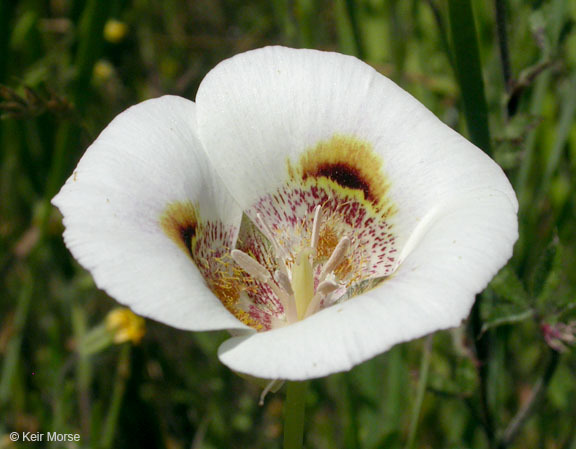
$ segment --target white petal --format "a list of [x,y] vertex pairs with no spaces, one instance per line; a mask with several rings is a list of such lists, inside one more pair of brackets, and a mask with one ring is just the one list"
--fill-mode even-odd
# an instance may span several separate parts
[[81,265],[91,272],[97,285],[120,302],[129,306],[137,313],[183,329],[200,330],[229,328],[242,329],[246,327],[229,312],[209,289],[190,256],[164,232],[160,222],[169,205],[187,202],[197,207],[201,220],[218,222],[231,233],[225,238],[235,241],[242,213],[208,165],[197,137],[195,103],[181,98],[167,96],[136,105],[116,117],[86,152],[75,170],[53,202],[62,212],[66,229],[64,236],[66,244]]
[[241,54],[221,63],[204,78],[197,95],[199,134],[211,161],[238,202],[254,220],[251,208],[264,194],[273,193],[288,183],[287,163],[295,164],[306,151],[337,136],[349,137],[367,143],[381,159],[383,167],[374,167],[390,185],[385,196],[397,212],[386,220],[394,227],[397,248],[401,251],[433,210],[470,192],[486,189],[501,191],[516,205],[516,197],[502,170],[484,153],[444,124],[409,94],[366,64],[350,56],[312,50],[297,50],[280,47],[269,47]]
[[399,343],[441,329],[458,325],[467,315],[475,297],[511,256],[513,244],[517,237],[517,199],[502,170],[481,151],[442,123],[413,97],[358,59],[337,54],[275,47],[245,53],[222,63],[206,76],[197,96],[200,137],[216,170],[220,173],[243,208],[250,208],[266,194],[274,194],[291,181],[287,165],[297,164],[304,153],[341,136],[365,143],[381,158],[381,166],[374,166],[388,185],[386,196],[395,211],[384,219],[391,224],[399,253],[397,271],[378,288],[323,311],[299,323],[277,330],[229,340],[220,349],[220,359],[234,370],[266,378],[305,379],[345,370]]
[[346,370],[387,350],[395,344],[417,338],[437,330],[458,326],[467,315],[474,301],[474,296],[484,288],[497,271],[511,257],[513,244],[517,237],[516,204],[511,202],[505,193],[487,190],[468,195],[434,211],[426,227],[397,272],[378,287],[362,295],[326,309],[302,321],[287,327],[245,337],[231,338],[220,347],[219,354],[220,360],[234,370],[262,378],[299,380],[319,377]]

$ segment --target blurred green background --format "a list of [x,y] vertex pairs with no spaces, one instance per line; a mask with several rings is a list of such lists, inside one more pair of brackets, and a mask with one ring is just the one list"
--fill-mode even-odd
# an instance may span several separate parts
[[[94,287],[90,276],[76,264],[62,244],[60,216],[48,203],[71,172],[87,146],[116,114],[138,101],[169,93],[192,99],[202,78],[218,61],[243,51],[272,44],[340,51],[360,57],[413,94],[444,121],[489,151],[511,178],[520,200],[520,236],[513,258],[482,295],[467,326],[399,346],[350,371],[311,382],[307,403],[305,448],[491,448],[576,449],[576,357],[574,348],[576,289],[576,126],[576,2],[565,0],[473,0],[490,133],[489,138],[482,120],[483,105],[474,53],[474,35],[463,0],[163,0],[0,0],[0,389],[0,447],[163,448],[277,448],[281,447],[283,392],[268,396],[263,406],[258,406],[259,388],[244,381],[218,362],[215,351],[227,334],[181,332],[148,320],[142,342],[112,343],[106,329],[107,314],[118,305]],[[13,431],[80,433],[80,443],[12,443],[7,435]],[[465,111],[472,121],[467,132]]]

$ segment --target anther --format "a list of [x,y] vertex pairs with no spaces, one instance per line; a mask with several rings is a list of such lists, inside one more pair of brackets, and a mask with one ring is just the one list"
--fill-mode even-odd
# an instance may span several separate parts
[[287,276],[288,271],[285,262],[287,255],[282,246],[277,242],[271,229],[265,221],[260,213],[256,214],[258,221],[259,221],[263,231],[263,233],[268,239],[271,243],[275,250],[275,258],[278,265],[281,271]]
[[288,322],[294,322],[296,319],[296,312],[292,304],[291,295],[275,283],[267,269],[257,261],[241,250],[234,249],[231,253],[233,260],[247,273],[255,279],[268,285],[276,296],[277,296],[284,308]]
[[317,311],[321,304],[322,300],[332,293],[340,287],[340,285],[330,280],[327,280],[320,283],[317,288],[314,296],[310,302],[306,310],[304,317],[307,317],[317,312]]
[[257,218],[261,225],[263,229],[265,235],[270,241],[274,247],[277,252],[285,258],[286,255],[283,249],[279,244],[274,237],[274,233],[265,221],[260,213],[257,213]]
[[271,280],[265,284],[268,285],[279,300],[282,305],[283,306],[287,322],[290,323],[297,321],[297,312],[291,295],[287,293],[280,287],[274,282]]
[[326,296],[330,294],[340,287],[340,285],[330,280],[325,280],[319,284],[316,291],[325,296]]
[[330,273],[336,269],[344,260],[347,252],[348,252],[351,242],[350,237],[344,236],[339,242],[328,260],[325,264],[319,277],[319,281],[322,282],[326,277]]
[[232,258],[244,271],[256,279],[262,282],[267,282],[271,278],[270,274],[267,269],[254,259],[244,252],[240,250],[234,249],[231,253]]
[[314,212],[313,224],[312,228],[311,241],[311,245],[310,245],[314,252],[316,252],[317,245],[318,243],[321,223],[322,217],[322,210],[321,205],[317,205]]
[[274,278],[275,280],[278,284],[287,294],[292,295],[293,293],[291,285],[290,280],[284,271],[276,270],[274,274]]

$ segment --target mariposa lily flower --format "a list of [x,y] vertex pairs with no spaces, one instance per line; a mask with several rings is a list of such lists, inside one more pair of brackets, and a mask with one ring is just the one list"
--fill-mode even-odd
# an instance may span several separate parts
[[64,215],[66,245],[82,266],[91,272],[99,288],[140,314],[184,330],[229,330],[233,336],[219,347],[219,359],[235,371],[262,378],[299,380],[347,370],[399,343],[460,324],[469,312],[475,297],[510,257],[517,234],[517,199],[504,173],[488,156],[440,121],[417,100],[368,65],[352,57],[327,52],[271,47],[236,55],[210,71],[200,85],[195,102],[171,96],[146,101],[119,114],[97,138],[53,202]]

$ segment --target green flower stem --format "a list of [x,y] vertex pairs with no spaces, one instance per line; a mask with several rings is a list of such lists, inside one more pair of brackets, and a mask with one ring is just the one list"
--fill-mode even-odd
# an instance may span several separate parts
[[345,404],[344,408],[345,412],[345,418],[344,441],[346,449],[357,449],[361,448],[359,435],[358,414],[358,405],[355,399],[355,394],[353,386],[354,379],[352,377],[351,373],[346,373],[341,376],[344,382],[342,393],[344,398]]
[[80,356],[85,358],[102,351],[110,346],[114,343],[114,339],[113,332],[109,330],[106,324],[103,323],[85,332],[82,337],[78,342],[77,350]]
[[301,449],[303,442],[305,409],[306,399],[307,381],[288,381],[287,386],[284,413],[284,449]]
[[430,359],[432,348],[433,335],[429,335],[426,339],[420,365],[420,371],[418,383],[416,399],[414,407],[412,411],[409,430],[409,435],[407,449],[411,449],[414,447],[423,401],[425,394],[428,381],[428,375],[430,363]]

